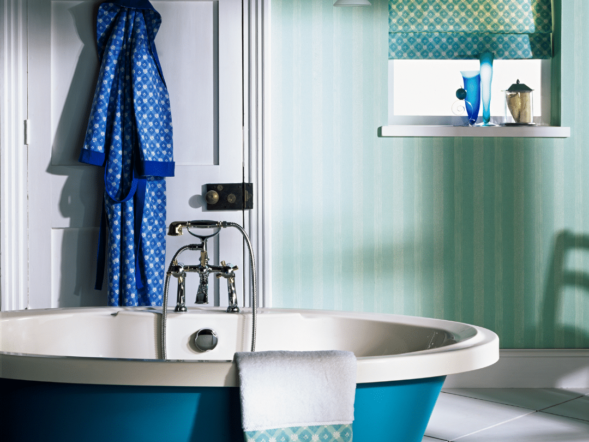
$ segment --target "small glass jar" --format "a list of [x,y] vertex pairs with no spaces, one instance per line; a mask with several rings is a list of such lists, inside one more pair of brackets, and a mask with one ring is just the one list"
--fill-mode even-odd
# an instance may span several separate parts
[[520,125],[534,125],[533,98],[533,90],[518,80],[516,84],[512,84],[509,89],[503,91],[505,95],[505,125],[509,126]]

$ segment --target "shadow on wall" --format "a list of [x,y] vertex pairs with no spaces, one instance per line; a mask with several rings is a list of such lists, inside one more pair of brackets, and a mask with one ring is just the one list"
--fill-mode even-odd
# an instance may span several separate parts
[[[67,95],[62,95],[62,103],[58,95],[51,99],[63,107],[56,112],[61,112],[52,143],[51,161],[46,172],[54,176],[53,181],[61,191],[58,204],[61,219],[58,226],[53,222],[52,236],[53,260],[58,269],[53,274],[52,300],[60,307],[94,306],[106,304],[106,290],[94,291],[97,244],[103,192],[103,169],[79,164],[78,158],[84,139],[99,68],[96,51],[95,22],[99,5],[95,3],[81,3],[66,9],[70,16],[61,17],[71,28],[59,33],[69,37],[75,28],[78,37],[56,55],[51,63],[58,64],[65,59],[65,66],[52,66],[53,75],[67,74],[62,78],[54,78],[54,85],[68,87]],[[78,54],[70,49],[80,47]],[[69,74],[74,65],[73,75]]]
[[[570,287],[585,290],[585,296],[589,297],[589,273],[574,268],[574,264],[571,259],[566,258],[574,252],[589,252],[589,235],[583,234],[575,234],[567,229],[556,234],[552,254],[552,259],[548,269],[547,277],[543,297],[542,316],[538,325],[544,337],[544,342],[552,342],[554,348],[582,348],[583,342],[589,341],[589,327],[578,327],[570,324],[570,318],[567,322],[563,314],[566,301],[565,288]],[[578,306],[573,306],[569,311],[577,312]],[[589,324],[587,319],[583,325]]]

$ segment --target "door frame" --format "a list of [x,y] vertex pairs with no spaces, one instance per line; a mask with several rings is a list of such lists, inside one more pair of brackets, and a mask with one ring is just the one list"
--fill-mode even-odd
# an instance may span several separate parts
[[[29,128],[27,138],[34,137],[28,117],[28,0],[0,0],[0,35],[4,36],[0,48],[0,58],[2,65],[0,72],[0,90],[2,94],[0,105],[0,311],[28,309],[30,305],[29,282],[29,242],[31,238],[29,230],[28,159],[28,142],[25,138],[25,124]],[[242,42],[243,70],[243,122],[242,141],[244,156],[243,180],[254,183],[254,209],[244,214],[244,227],[251,237],[258,266],[259,294],[258,305],[271,307],[271,283],[270,142],[271,138],[270,125],[270,0],[213,0],[228,5],[233,2],[241,1],[243,14]],[[244,274],[249,276],[249,259],[243,259],[247,264]],[[230,137],[237,142],[239,135]]]
[[[244,90],[245,94],[244,107],[244,181],[254,183],[254,209],[245,213],[244,226],[250,236],[257,262],[258,274],[258,305],[268,308],[272,306],[272,260],[271,173],[271,0],[243,0],[244,20],[243,55],[248,67],[244,70]],[[250,276],[249,267],[244,274]],[[249,265],[249,259],[244,259],[245,263]]]
[[0,310],[19,310],[27,308],[29,304],[28,201],[28,147],[25,138],[25,122],[28,118],[28,82],[27,78],[28,62],[28,33],[27,0],[0,0],[0,35],[3,41],[0,42],[0,60],[2,64],[0,71],[0,244]]

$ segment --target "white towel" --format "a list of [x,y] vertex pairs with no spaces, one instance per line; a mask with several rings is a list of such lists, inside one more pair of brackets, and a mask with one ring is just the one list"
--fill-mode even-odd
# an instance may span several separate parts
[[356,382],[356,359],[353,353],[344,351],[293,352],[282,351],[268,351],[270,352],[236,353],[235,358],[239,374],[242,415],[242,425],[245,432],[278,428],[329,425],[342,425],[351,424],[354,419],[354,405]]

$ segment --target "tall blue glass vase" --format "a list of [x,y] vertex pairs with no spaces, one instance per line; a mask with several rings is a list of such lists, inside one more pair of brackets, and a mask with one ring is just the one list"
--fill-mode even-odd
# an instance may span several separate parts
[[490,52],[487,52],[480,55],[480,67],[481,87],[483,110],[483,121],[481,126],[495,126],[495,124],[491,123],[491,111],[490,107],[491,99],[491,89],[493,74],[493,66],[494,54]]
[[469,125],[473,126],[475,125],[479,114],[480,106],[480,99],[481,95],[480,88],[480,71],[461,71],[462,77],[463,75],[464,88],[466,92],[465,104],[469,122]]

